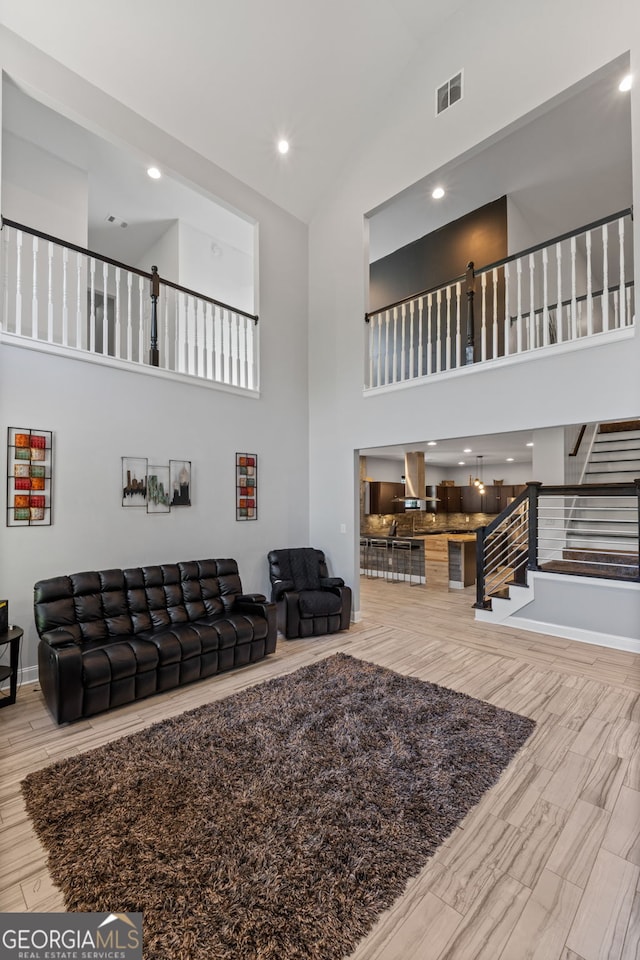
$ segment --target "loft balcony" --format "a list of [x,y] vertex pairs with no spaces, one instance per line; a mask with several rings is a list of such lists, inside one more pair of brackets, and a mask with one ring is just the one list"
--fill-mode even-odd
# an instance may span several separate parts
[[160,277],[154,266],[148,273],[3,218],[0,249],[1,278],[0,295],[0,330],[5,341],[83,359],[148,372],[161,371],[166,375],[195,379],[201,384],[258,396],[259,384],[258,317]]
[[465,272],[439,288],[429,289],[365,315],[365,394],[423,383],[437,375],[446,376],[561,350],[566,350],[628,336],[635,326],[635,315],[632,210],[627,209],[478,269],[470,262]]

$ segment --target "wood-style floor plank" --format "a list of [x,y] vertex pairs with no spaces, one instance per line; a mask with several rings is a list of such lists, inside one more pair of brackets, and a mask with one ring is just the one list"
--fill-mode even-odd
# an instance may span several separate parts
[[0,911],[63,911],[63,899],[50,880],[44,852],[25,813],[19,784],[27,772],[144,728],[150,724],[294,670],[339,650],[486,700],[534,719],[538,727],[497,783],[459,825],[352,954],[352,960],[636,960],[640,950],[640,655],[474,621],[472,588],[449,591],[446,563],[428,563],[426,588],[362,579],[362,619],[346,633],[307,640],[279,641],[276,653],[262,662],[65,727],[57,727],[46,711],[37,685],[22,686],[16,704],[0,712]]

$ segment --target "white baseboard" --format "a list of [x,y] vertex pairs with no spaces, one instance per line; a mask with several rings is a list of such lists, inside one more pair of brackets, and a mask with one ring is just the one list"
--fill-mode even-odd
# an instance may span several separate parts
[[575,627],[542,622],[516,616],[509,618],[507,625],[537,633],[566,638],[577,641],[640,654],[640,640],[629,637],[610,635]]

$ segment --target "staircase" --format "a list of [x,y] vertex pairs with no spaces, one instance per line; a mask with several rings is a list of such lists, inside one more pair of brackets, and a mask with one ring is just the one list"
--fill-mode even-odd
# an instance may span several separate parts
[[[632,579],[638,564],[638,527],[635,511],[637,499],[633,497],[619,497],[614,500],[585,496],[580,499],[567,523],[567,541],[562,557],[540,565],[543,569],[555,572],[582,573],[582,575]],[[583,484],[629,483],[640,477],[640,419],[599,425],[584,471]]]

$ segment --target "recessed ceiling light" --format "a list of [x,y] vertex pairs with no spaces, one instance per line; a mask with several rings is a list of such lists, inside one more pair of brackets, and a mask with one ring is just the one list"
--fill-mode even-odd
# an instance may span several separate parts
[[147,173],[150,178],[155,179],[160,179],[162,175],[160,169],[154,166],[152,166],[147,169]]
[[622,92],[626,92],[632,88],[633,82],[633,78],[632,74],[627,74],[622,80],[619,84],[618,90]]
[[533,447],[534,445],[534,443],[532,442],[527,442],[526,445],[528,447]]
[[466,454],[471,453],[472,451],[472,449],[470,448],[466,448],[462,451]]
[[429,446],[433,446],[437,445],[437,442],[435,441],[430,441],[426,444]]
[[280,139],[277,144],[277,148],[280,154],[284,155],[288,153],[289,149],[289,142],[285,139]]
[[465,461],[458,461],[458,465],[465,465]]
[[506,462],[514,462],[514,459],[516,458],[511,457],[510,458],[506,458]]
[[445,194],[445,189],[441,186],[436,186],[432,192],[432,199],[439,199],[443,198]]

